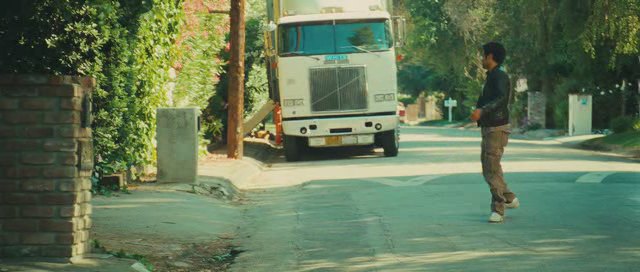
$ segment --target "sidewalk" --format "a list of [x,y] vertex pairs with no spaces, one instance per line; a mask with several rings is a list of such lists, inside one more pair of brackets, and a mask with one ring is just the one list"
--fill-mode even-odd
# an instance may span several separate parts
[[[110,197],[94,196],[92,201],[93,209],[93,225],[90,238],[97,247],[92,254],[71,264],[65,263],[53,263],[48,260],[25,259],[17,260],[0,260],[0,272],[11,271],[76,271],[80,272],[99,271],[104,272],[147,271],[141,263],[151,263],[156,271],[206,271],[211,268],[215,271],[224,270],[239,253],[235,248],[233,241],[244,215],[243,198],[242,193],[238,188],[251,183],[261,172],[264,166],[258,161],[249,157],[237,161],[219,157],[215,159],[204,160],[200,162],[198,184],[151,184],[133,185],[129,187],[130,194],[119,192]],[[250,147],[246,153],[261,153],[260,148]],[[116,258],[113,254],[140,259]]]
[[[200,271],[204,268],[219,265],[226,265],[225,260],[219,261],[213,258],[226,255],[233,247],[232,240],[243,212],[239,204],[189,192],[191,185],[146,185],[132,189],[130,194],[118,193],[111,197],[95,196],[92,201],[94,212],[91,239],[95,245],[101,248],[93,251],[103,254],[95,254],[72,264],[50,263],[27,259],[0,263],[0,271],[102,271],[106,272],[137,271],[146,271],[143,265],[137,264],[138,268],[131,267],[139,261],[133,259],[117,258],[111,254],[141,258],[143,263],[148,261],[159,271]],[[199,260],[202,254],[207,254],[213,264]]]
[[138,271],[131,266],[136,265],[137,261],[129,259],[121,259],[113,257],[106,258],[103,256],[88,256],[74,264],[70,264],[47,262],[39,260],[20,259],[16,260],[0,260],[0,271],[5,272],[34,272],[57,271],[92,272],[111,272]]

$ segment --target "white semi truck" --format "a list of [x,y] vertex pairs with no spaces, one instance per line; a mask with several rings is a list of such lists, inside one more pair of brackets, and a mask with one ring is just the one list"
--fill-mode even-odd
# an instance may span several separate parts
[[363,145],[383,147],[385,156],[397,156],[399,145],[397,106],[396,49],[401,44],[404,37],[404,19],[392,16],[392,0],[267,0],[268,22],[265,38],[271,98],[281,106],[281,121],[285,156],[288,161],[299,160],[301,152],[308,147],[326,147]]

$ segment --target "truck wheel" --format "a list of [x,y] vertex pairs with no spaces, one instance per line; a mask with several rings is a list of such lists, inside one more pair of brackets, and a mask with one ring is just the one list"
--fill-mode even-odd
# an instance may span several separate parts
[[388,131],[381,133],[381,137],[380,138],[382,146],[384,150],[384,153],[385,157],[395,157],[398,155],[399,143],[399,136],[398,129],[393,129],[395,130]]
[[298,138],[299,137],[285,135],[283,140],[284,140],[283,144],[285,153],[285,157],[286,161],[292,162],[301,160],[300,159],[301,154],[301,145],[300,141],[302,140]]

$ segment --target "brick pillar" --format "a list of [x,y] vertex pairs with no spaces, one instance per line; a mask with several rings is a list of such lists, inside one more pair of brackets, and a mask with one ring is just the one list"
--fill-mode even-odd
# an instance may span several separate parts
[[529,124],[539,124],[542,128],[546,128],[546,103],[547,103],[545,94],[541,92],[528,92],[528,120]]
[[63,76],[16,75],[0,75],[0,257],[38,257],[69,258],[82,255],[88,251],[91,207],[90,178],[93,165],[93,153],[90,123],[90,96],[96,81],[90,78]]

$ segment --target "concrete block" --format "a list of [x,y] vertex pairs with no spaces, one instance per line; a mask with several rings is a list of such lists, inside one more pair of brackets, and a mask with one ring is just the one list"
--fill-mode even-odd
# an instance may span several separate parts
[[198,151],[198,118],[200,110],[196,108],[161,108],[157,110],[157,145],[158,171],[157,180],[161,183],[175,182],[186,183],[195,183],[197,179]]
[[98,185],[103,187],[110,188],[118,189],[122,188],[126,185],[126,181],[124,173],[115,173],[117,174],[107,175],[109,176],[104,176],[99,180]]

